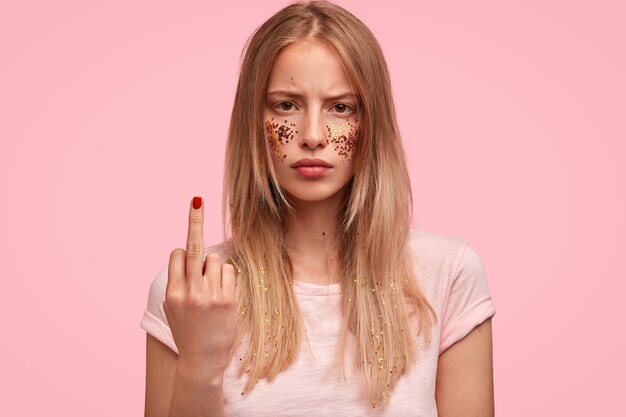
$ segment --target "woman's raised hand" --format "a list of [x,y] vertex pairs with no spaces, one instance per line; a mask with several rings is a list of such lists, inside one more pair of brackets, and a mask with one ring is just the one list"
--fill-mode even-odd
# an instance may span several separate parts
[[195,197],[190,206],[187,243],[186,250],[178,248],[172,251],[169,262],[166,294],[163,306],[175,343],[179,351],[179,360],[196,368],[219,375],[226,369],[236,334],[235,269],[232,264],[222,263],[219,254],[210,253],[204,258],[203,225],[203,206],[201,197]]

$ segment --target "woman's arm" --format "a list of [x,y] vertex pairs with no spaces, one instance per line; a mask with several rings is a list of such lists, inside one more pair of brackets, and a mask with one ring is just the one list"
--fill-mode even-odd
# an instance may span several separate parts
[[476,327],[466,336],[451,346],[442,353],[439,358],[436,382],[436,398],[439,417],[493,417],[495,413],[494,408],[494,394],[492,340],[492,327],[491,318]]
[[169,409],[172,395],[174,376],[175,378],[177,357],[176,353],[147,332],[146,355],[146,379],[145,402],[145,417],[167,417],[169,413]]
[[178,356],[171,350],[152,336],[147,334],[145,417],[201,416],[223,416],[223,388],[221,376],[211,377],[211,372],[205,371],[197,364],[186,364],[178,360]]

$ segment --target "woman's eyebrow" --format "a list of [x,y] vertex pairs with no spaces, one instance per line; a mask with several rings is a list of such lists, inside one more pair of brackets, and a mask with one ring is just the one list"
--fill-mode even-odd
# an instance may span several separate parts
[[357,101],[357,99],[356,95],[351,92],[347,92],[340,94],[336,95],[327,97],[327,100],[330,101],[340,100],[351,99]]
[[[274,90],[267,93],[267,97],[273,97],[277,96],[298,99],[302,99],[306,97],[303,94],[287,90]],[[327,101],[332,101],[344,99],[351,99],[356,101],[357,99],[356,95],[351,92],[345,92],[337,95],[329,96],[324,99]]]
[[269,97],[278,96],[292,98],[297,98],[299,99],[304,98],[304,95],[302,94],[287,90],[275,90],[267,93],[268,98]]

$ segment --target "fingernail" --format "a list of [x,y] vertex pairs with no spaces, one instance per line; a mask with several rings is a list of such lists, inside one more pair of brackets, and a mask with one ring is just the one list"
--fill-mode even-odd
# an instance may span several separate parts
[[197,196],[193,198],[193,202],[192,204],[194,209],[199,209],[202,205],[202,197],[199,197]]

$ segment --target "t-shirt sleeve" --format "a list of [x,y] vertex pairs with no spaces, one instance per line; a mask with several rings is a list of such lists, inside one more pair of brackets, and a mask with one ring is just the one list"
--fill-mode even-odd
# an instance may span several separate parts
[[452,268],[451,278],[443,311],[441,329],[441,336],[439,354],[443,353],[449,347],[467,335],[472,329],[495,315],[495,307],[490,295],[484,266],[480,257],[472,247],[465,243],[458,255]]
[[168,271],[168,264],[157,274],[150,287],[148,298],[147,307],[144,312],[140,325],[145,331],[167,346],[177,354],[179,353],[174,341],[163,307],[163,303],[165,299],[167,285]]

